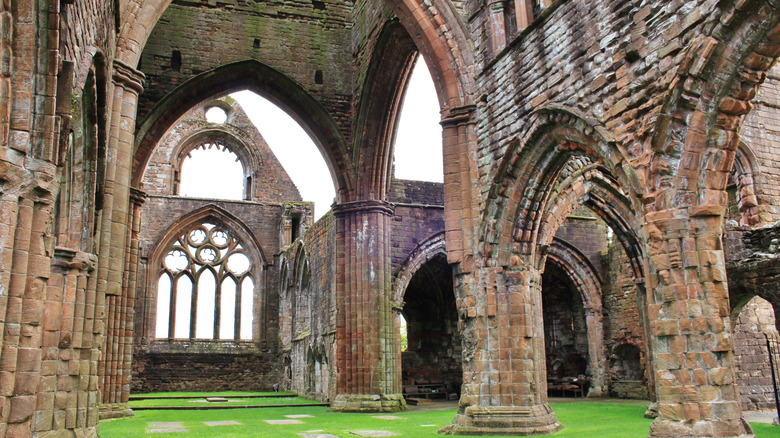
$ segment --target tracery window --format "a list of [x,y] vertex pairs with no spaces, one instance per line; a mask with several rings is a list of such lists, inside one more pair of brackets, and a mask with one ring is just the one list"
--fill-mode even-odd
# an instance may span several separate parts
[[162,260],[157,290],[156,338],[175,338],[239,340],[251,340],[254,293],[253,269],[255,265],[247,254],[243,244],[229,229],[216,223],[204,222],[191,227],[174,242]]

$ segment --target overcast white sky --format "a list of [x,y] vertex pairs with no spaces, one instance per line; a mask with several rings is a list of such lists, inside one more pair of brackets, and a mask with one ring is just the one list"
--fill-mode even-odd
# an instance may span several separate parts
[[[329,210],[335,196],[332,180],[323,157],[306,132],[285,112],[263,98],[248,90],[233,94],[245,110],[300,191],[303,200],[315,202],[315,220],[319,218]],[[420,58],[412,75],[402,111],[395,148],[395,174],[397,178],[442,182],[443,175],[439,105],[431,76],[424,61]]]

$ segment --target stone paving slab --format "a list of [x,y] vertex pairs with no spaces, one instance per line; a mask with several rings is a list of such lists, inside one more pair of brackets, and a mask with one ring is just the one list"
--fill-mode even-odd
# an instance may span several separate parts
[[356,431],[349,431],[351,434],[363,437],[384,437],[399,436],[399,434],[388,431],[380,430],[358,430]]
[[372,416],[373,418],[385,420],[401,420],[405,418],[401,417],[392,415],[379,415],[377,416]]
[[176,432],[185,433],[189,431],[184,427],[182,422],[152,422],[148,424],[148,434],[171,433],[178,433]]
[[303,422],[298,420],[292,419],[288,419],[286,420],[265,420],[268,424],[277,425],[302,424],[303,424]]
[[182,422],[152,422],[148,424],[150,428],[182,428],[184,427]]
[[305,414],[291,414],[289,415],[284,415],[284,417],[293,419],[298,418],[314,418],[314,416],[313,415]]
[[304,438],[341,438],[337,436],[332,434],[324,433],[316,433],[307,432],[303,433],[298,433],[298,435]]
[[223,421],[206,421],[203,423],[209,426],[226,426],[237,425],[241,425],[241,423],[233,420],[227,420]]

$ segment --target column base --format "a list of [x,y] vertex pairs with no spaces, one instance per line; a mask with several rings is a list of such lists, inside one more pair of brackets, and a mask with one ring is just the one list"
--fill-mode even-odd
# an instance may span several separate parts
[[691,438],[698,437],[739,438],[755,438],[752,428],[743,418],[735,420],[693,421],[689,422],[681,421],[673,421],[657,419],[651,423],[649,437],[656,438]]
[[120,418],[133,417],[134,413],[130,407],[128,403],[115,403],[111,404],[101,404],[99,407],[99,419],[102,420]]
[[91,427],[75,429],[65,429],[53,430],[42,432],[38,432],[33,435],[36,438],[99,438],[98,427]]
[[517,436],[552,434],[563,428],[548,403],[543,404],[526,407],[512,406],[500,406],[492,407],[472,406],[466,407],[465,412],[457,414],[452,423],[438,431],[442,434],[457,435],[494,435]]
[[339,394],[331,404],[330,411],[343,412],[397,412],[407,410],[406,402],[402,394]]

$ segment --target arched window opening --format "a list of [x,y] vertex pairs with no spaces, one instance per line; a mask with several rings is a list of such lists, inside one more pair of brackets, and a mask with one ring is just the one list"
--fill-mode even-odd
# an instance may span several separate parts
[[254,92],[246,90],[231,94],[239,103],[255,126],[298,189],[303,200],[314,203],[314,220],[319,219],[328,211],[335,197],[335,190],[330,172],[323,156],[309,135],[297,121],[282,109]]
[[224,124],[227,120],[227,114],[224,109],[217,106],[212,107],[207,109],[205,113],[206,120],[211,123],[220,124]]
[[244,168],[239,157],[226,146],[218,142],[208,142],[199,145],[189,152],[182,163],[179,190],[180,196],[192,197],[237,200],[244,199],[245,192],[244,183]]
[[400,114],[394,149],[394,176],[399,179],[439,182],[443,182],[442,128],[440,124],[441,119],[439,103],[433,81],[428,67],[423,58],[418,56],[414,69],[410,77]]
[[239,239],[228,228],[209,222],[194,226],[180,236],[170,247],[162,262],[162,270],[157,283],[157,308],[155,337],[160,338],[179,338],[251,340],[254,294],[253,265]]

